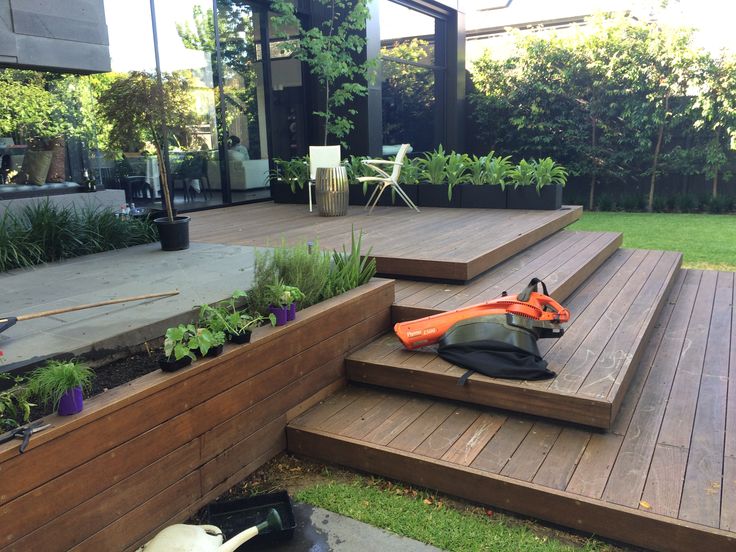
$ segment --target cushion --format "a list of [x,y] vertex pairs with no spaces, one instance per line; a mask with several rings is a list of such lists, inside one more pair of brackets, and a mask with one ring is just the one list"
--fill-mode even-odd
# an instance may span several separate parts
[[23,165],[18,175],[14,178],[14,182],[20,184],[30,184],[41,185],[45,184],[52,158],[52,151],[27,151],[24,157]]

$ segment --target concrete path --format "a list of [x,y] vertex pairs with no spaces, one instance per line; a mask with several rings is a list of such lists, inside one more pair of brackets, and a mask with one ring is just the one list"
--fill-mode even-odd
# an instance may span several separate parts
[[2,371],[27,365],[61,353],[81,354],[93,350],[104,350],[137,345],[162,335],[167,327],[193,315],[193,307],[205,303],[211,303],[227,298],[236,289],[248,289],[252,283],[255,247],[192,243],[189,250],[174,252],[163,252],[159,243],[153,243],[0,274],[0,318],[136,295],[176,290],[181,294],[172,297],[125,303],[20,322],[0,334],[0,345],[5,361],[0,367]]
[[247,550],[264,550],[280,552],[390,552],[394,551],[409,552],[440,552],[438,548],[404,537],[389,532],[332,512],[305,504],[299,503],[294,505],[297,526],[293,540],[283,544],[267,547],[262,546],[248,547]]

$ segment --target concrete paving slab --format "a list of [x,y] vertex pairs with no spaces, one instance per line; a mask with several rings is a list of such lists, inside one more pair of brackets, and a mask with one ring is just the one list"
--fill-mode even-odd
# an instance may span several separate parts
[[177,290],[180,294],[175,296],[113,305],[20,322],[0,334],[0,348],[4,353],[3,371],[37,363],[43,359],[66,353],[77,355],[94,350],[133,346],[161,336],[167,327],[196,314],[192,309],[197,305],[216,302],[229,297],[234,289],[248,289],[252,283],[256,247],[192,243],[189,250],[164,253],[156,243],[87,256],[24,270],[18,270],[0,275],[0,289],[3,293],[1,318],[136,295]]
[[412,552],[439,552],[440,549],[384,530],[326,510],[298,502],[294,507],[297,526],[294,537],[291,541],[279,545],[250,547],[249,550],[265,550],[277,552],[387,552],[391,551]]

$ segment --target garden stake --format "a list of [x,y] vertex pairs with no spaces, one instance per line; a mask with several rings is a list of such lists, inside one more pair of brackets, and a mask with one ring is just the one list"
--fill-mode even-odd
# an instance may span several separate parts
[[0,319],[0,333],[13,326],[17,322],[81,310],[120,303],[150,299],[154,298],[171,296],[179,294],[179,290],[173,291],[134,296],[69,307],[61,308],[22,315],[15,317],[6,317]]

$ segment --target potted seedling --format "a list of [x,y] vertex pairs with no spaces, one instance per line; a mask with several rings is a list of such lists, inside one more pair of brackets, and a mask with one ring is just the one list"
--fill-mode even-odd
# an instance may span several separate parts
[[[186,366],[196,359],[196,355],[205,356],[214,356],[221,353],[225,338],[223,331],[212,331],[207,328],[198,328],[191,324],[181,324],[176,327],[169,328],[166,332],[164,343],[164,356],[159,359],[159,365],[163,371],[175,371]],[[208,354],[214,349],[214,355]]]
[[32,371],[28,381],[28,388],[30,395],[37,398],[40,403],[53,406],[61,416],[71,415],[81,412],[83,408],[83,391],[90,389],[94,373],[88,365],[71,360],[72,361],[50,361],[44,366]]
[[223,332],[230,341],[241,344],[250,342],[252,329],[270,321],[272,325],[276,324],[275,316],[264,317],[258,314],[252,315],[237,309],[236,300],[246,297],[246,292],[237,289],[228,300],[214,306],[204,305],[200,306],[199,324],[214,332]]
[[278,281],[268,286],[268,295],[270,303],[269,310],[276,318],[276,326],[284,326],[289,319],[293,303],[295,303],[295,290],[303,300],[303,295],[299,289],[292,286],[288,286]]
[[298,306],[300,302],[304,301],[305,295],[299,288],[292,286],[285,286],[287,292],[290,294],[292,302],[289,306],[289,309],[287,315],[287,320],[291,321],[295,319]]

